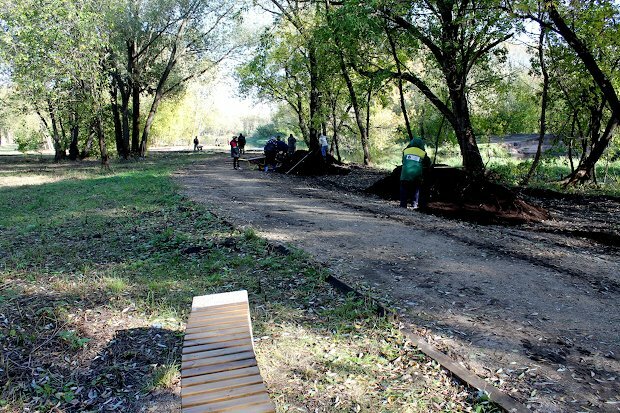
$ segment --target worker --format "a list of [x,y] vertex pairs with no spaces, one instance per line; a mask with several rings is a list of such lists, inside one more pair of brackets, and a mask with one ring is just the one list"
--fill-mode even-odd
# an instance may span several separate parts
[[232,140],[230,141],[231,151],[231,156],[233,159],[233,168],[236,170],[240,170],[239,162],[240,152],[238,142],[238,138],[237,136],[233,136]]
[[319,137],[319,142],[321,149],[321,154],[324,159],[326,159],[327,155],[328,147],[328,142],[327,137],[323,134],[322,133]]
[[246,138],[241,132],[238,137],[238,145],[240,150],[240,154],[245,154]]
[[293,155],[296,150],[296,139],[291,133],[288,138],[288,155],[291,156]]
[[283,155],[286,155],[288,152],[288,145],[282,140],[280,136],[277,136],[276,141],[277,148],[277,152]]
[[413,209],[419,209],[420,190],[425,169],[430,165],[430,159],[427,155],[424,142],[420,137],[414,137],[403,151],[402,162],[402,169],[400,179],[400,207],[406,208],[409,200],[411,199]]
[[277,147],[277,140],[271,137],[264,146],[265,162],[264,168],[264,172],[268,172],[270,166],[274,171],[276,166],[276,158],[278,150]]

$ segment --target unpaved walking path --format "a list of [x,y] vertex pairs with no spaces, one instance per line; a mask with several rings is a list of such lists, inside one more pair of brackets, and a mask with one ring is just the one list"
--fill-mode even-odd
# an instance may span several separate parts
[[178,172],[176,178],[184,194],[241,227],[251,227],[270,240],[289,243],[306,251],[322,262],[338,277],[372,293],[399,310],[408,325],[422,334],[437,347],[529,406],[536,412],[620,411],[620,253],[617,247],[602,247],[584,239],[563,237],[552,233],[533,233],[527,229],[477,225],[447,220],[410,210],[401,210],[393,203],[314,185],[312,179],[263,173],[255,170],[234,171],[227,157],[219,156]]

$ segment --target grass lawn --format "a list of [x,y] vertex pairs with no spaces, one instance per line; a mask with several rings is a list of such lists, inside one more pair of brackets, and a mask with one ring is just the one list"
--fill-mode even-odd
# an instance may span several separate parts
[[179,370],[183,331],[192,296],[241,289],[249,291],[258,363],[279,412],[428,412],[495,411],[483,402],[475,401],[470,390],[454,382],[444,371],[406,342],[393,321],[376,316],[370,306],[337,293],[323,281],[326,272],[300,250],[287,257],[273,251],[251,231],[241,232],[222,222],[203,207],[180,197],[170,175],[176,168],[193,161],[209,162],[209,155],[160,155],[147,162],[114,164],[110,172],[101,171],[96,163],[54,164],[47,160],[8,158],[0,160],[0,412],[123,411],[179,411]]

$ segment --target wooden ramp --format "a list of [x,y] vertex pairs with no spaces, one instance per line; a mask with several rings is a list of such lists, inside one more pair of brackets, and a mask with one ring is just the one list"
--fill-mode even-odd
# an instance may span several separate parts
[[275,408],[269,397],[258,368],[254,353],[247,291],[235,292],[194,297],[191,314],[187,323],[182,358],[181,386],[182,406],[182,413],[224,412],[229,413],[260,413],[275,412]]

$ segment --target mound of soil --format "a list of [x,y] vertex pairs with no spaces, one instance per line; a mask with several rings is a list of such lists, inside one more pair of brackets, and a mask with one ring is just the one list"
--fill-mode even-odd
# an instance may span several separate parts
[[[507,187],[491,181],[484,177],[472,180],[462,169],[442,166],[435,166],[428,171],[421,193],[421,205],[422,209],[432,213],[480,223],[488,223],[519,224],[531,222],[538,222],[550,218],[549,214],[545,209],[528,203]],[[398,200],[399,196],[401,166],[399,166],[388,176],[381,179],[367,189],[366,192],[378,195],[385,199]]]
[[328,154],[325,160],[318,151],[311,154],[306,150],[297,150],[293,155],[285,159],[277,170],[286,174],[289,170],[290,174],[306,176],[329,175],[344,175],[350,171],[342,165],[336,158]]

